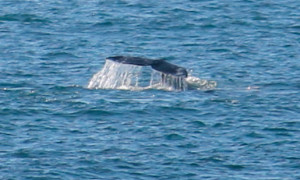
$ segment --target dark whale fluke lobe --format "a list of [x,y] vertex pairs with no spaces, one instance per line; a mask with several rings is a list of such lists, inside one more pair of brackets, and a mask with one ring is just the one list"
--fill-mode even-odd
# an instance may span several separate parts
[[106,58],[106,59],[114,61],[120,63],[125,64],[129,64],[141,66],[148,66],[152,65],[154,60],[138,57],[121,56],[113,56],[115,57],[110,57]]
[[180,67],[176,65],[169,63],[163,60],[159,60],[159,62],[157,63],[152,64],[151,67],[156,70],[162,72],[166,74],[170,74],[176,76],[180,76],[187,77],[188,74],[187,73],[186,69],[182,67]]
[[165,74],[169,74],[175,76],[183,77],[187,77],[188,74],[185,68],[169,63],[164,60],[158,59],[150,59],[138,57],[122,56],[116,56],[112,57],[109,57],[105,59],[109,60],[124,64],[128,64],[140,66],[150,66],[154,69]]

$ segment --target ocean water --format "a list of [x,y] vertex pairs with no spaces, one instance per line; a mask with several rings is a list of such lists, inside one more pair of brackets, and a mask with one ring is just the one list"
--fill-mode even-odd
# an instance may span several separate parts
[[[109,1],[99,0],[62,0],[0,0],[0,179],[6,180],[11,179],[65,179],[129,179],[140,180],[153,179],[270,180],[289,180],[300,179],[300,5],[300,1],[294,0],[179,0],[169,1],[113,0]],[[139,90],[95,89],[87,88],[90,79],[104,66],[105,58],[113,55],[126,55],[153,58],[162,58],[170,62],[187,68],[190,75],[217,82],[218,86],[213,90],[166,91],[157,89]]]

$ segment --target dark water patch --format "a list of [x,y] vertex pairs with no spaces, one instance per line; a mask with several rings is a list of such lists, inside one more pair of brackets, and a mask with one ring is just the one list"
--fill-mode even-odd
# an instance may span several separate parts
[[166,110],[164,111],[177,111],[192,112],[198,112],[198,109],[186,107],[179,105],[175,105],[170,106],[163,106],[159,108]]
[[59,58],[78,58],[77,56],[71,53],[66,52],[62,51],[60,52],[53,52],[47,53],[45,56],[48,58],[52,58],[50,59],[56,58],[54,59]]
[[254,138],[264,138],[266,137],[262,134],[257,132],[253,132],[246,134],[247,137]]
[[111,163],[112,161],[114,168],[120,169],[124,170],[123,169],[129,170],[136,169],[138,167],[144,165],[141,163],[139,163],[127,161],[126,160],[117,158],[118,159],[108,159],[104,160],[108,163]]
[[153,114],[145,110],[145,108],[141,107],[137,107],[139,108],[143,108],[141,109],[132,110],[129,112],[133,112],[135,114],[145,115],[149,115]]
[[218,27],[214,24],[209,23],[205,23],[200,26],[200,27],[204,29],[213,29]]
[[[24,68],[25,69],[16,69],[13,71],[9,71],[7,70],[1,73],[3,74],[0,76],[7,77],[5,78],[10,77],[17,77],[32,78],[35,76],[37,76],[37,75],[33,73],[28,71]],[[7,84],[5,83],[1,83],[1,85],[3,84]]]
[[217,99],[212,99],[207,102],[223,103],[230,105],[238,104],[239,101],[234,99],[229,99],[215,98]]
[[110,27],[114,25],[115,24],[111,21],[102,21],[104,22],[99,22],[94,24],[93,26],[97,28],[97,27],[101,28],[106,27]]
[[250,27],[252,24],[250,22],[242,20],[234,20],[231,22],[233,25],[244,26]]
[[298,129],[300,126],[300,122],[296,121],[288,121],[290,122],[286,122],[282,123],[283,126],[287,126],[287,127],[291,128],[295,129],[294,128]]
[[278,127],[268,127],[270,128],[266,128],[262,129],[265,131],[276,132],[287,132],[292,131],[286,128]]
[[181,46],[194,47],[198,47],[202,45],[203,44],[197,43],[185,43]]
[[281,146],[282,147],[286,146],[287,147],[291,146],[295,144],[299,143],[299,141],[291,140],[276,140],[276,141],[260,144],[257,145],[258,148],[261,148],[267,151],[271,152],[275,152],[277,148]]
[[16,114],[21,116],[22,115],[28,116],[32,115],[31,113],[25,110],[18,109],[14,108],[4,108],[0,109],[0,114],[3,115],[9,115]]
[[268,19],[268,17],[260,13],[256,12],[254,12],[254,14],[252,18],[252,20],[257,21],[267,21]]
[[184,136],[174,133],[169,134],[165,135],[165,137],[167,140],[176,141],[183,140],[186,138]]
[[33,14],[8,14],[0,16],[0,21],[13,21],[25,23],[47,23],[51,22],[47,19],[42,18]]
[[[97,165],[93,165],[95,166],[92,166],[76,168],[76,171],[74,171],[79,173],[73,174],[74,178],[79,177],[83,177],[89,179],[99,179],[99,177],[104,176],[105,176],[109,179],[110,179],[110,175],[116,173],[116,171],[112,169],[106,168],[102,166]],[[112,179],[114,179],[113,177]]]
[[277,88],[287,88],[291,86],[292,84],[290,82],[286,81],[272,81],[274,82],[270,82],[262,84],[258,84],[258,86],[260,86],[264,88],[272,87]]
[[207,125],[203,122],[198,120],[199,121],[194,121],[192,122],[196,127],[201,128],[199,127],[204,127]]
[[[6,127],[4,128],[5,127],[0,127],[0,134],[4,136],[10,136],[14,134],[10,133],[8,132],[12,130],[14,129]],[[3,141],[2,143],[0,143],[2,145],[3,145]],[[5,129],[5,131],[1,130],[4,129]],[[5,132],[6,130],[7,132]]]
[[119,130],[118,129],[112,126],[106,126],[102,129],[110,131],[114,132]]
[[18,158],[34,158],[34,156],[30,150],[26,149],[20,149],[16,150],[15,152],[13,152],[12,156]]
[[62,112],[58,114],[56,113],[54,114],[61,115],[68,117],[86,116],[100,116],[98,117],[105,116],[116,115],[120,113],[114,113],[114,112],[101,109],[95,108],[90,108],[92,109],[78,110],[74,112]]
[[187,143],[187,144],[178,145],[179,148],[185,148],[189,149],[198,148],[199,146],[199,145],[191,143]]
[[246,167],[244,165],[234,164],[228,164],[224,166],[232,170],[236,171],[240,171],[245,169]]
[[3,82],[5,83],[0,83],[0,85],[1,89],[5,92],[23,92],[24,90],[27,91],[25,90],[30,90],[32,86],[33,85],[29,83],[31,82],[21,81],[19,82],[13,82],[9,83]]
[[214,128],[218,128],[226,126],[224,123],[217,123],[213,125]]
[[106,157],[105,161],[108,162],[116,163],[123,162],[125,161],[121,158],[117,156],[114,155],[119,154],[125,154],[129,153],[127,154],[135,153],[135,151],[134,150],[122,148],[121,146],[119,147],[115,146],[112,144],[108,144],[107,148],[104,149],[99,152],[99,155],[105,155]]
[[300,25],[298,25],[294,24],[296,25],[292,25],[288,28],[299,29],[300,31]]
[[[43,38],[49,37],[53,35],[54,34],[50,31],[46,31],[42,30],[44,31],[33,31],[29,33],[31,34],[38,37]],[[28,51],[28,54],[30,54],[34,55],[36,53],[33,51]],[[41,40],[40,38],[39,40]]]
[[221,163],[225,162],[225,159],[223,157],[219,156],[209,156],[211,157],[207,157],[201,158],[201,161],[210,162],[217,163]]
[[74,85],[64,86],[55,85],[49,89],[52,90],[58,93],[64,93],[69,94],[73,92],[75,93],[81,90],[83,90],[83,88],[82,87],[78,85]]

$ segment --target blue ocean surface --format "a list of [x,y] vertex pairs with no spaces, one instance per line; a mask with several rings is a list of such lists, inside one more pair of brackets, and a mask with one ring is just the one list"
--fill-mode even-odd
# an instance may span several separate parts
[[[123,179],[146,180],[150,179],[261,180],[293,180],[300,179],[300,0],[175,0],[171,1],[141,0],[64,0],[0,0],[0,179],[6,180],[79,179]],[[187,68],[188,72],[193,76],[217,82],[218,86],[213,90],[166,91],[157,89],[139,90],[93,89],[86,88],[90,80],[103,66],[107,56],[122,55],[164,59],[171,63]]]

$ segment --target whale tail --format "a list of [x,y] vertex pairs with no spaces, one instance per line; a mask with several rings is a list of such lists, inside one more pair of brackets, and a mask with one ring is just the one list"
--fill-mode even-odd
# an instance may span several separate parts
[[105,58],[107,59],[105,60],[109,60],[124,64],[128,64],[140,66],[151,66],[153,69],[168,75],[174,75],[172,76],[182,77],[186,78],[188,74],[186,69],[182,67],[169,63],[164,60],[158,59],[150,59],[138,57],[122,56],[116,56],[112,57]]

